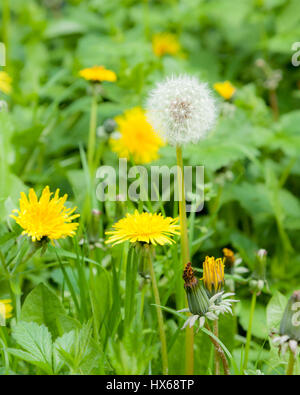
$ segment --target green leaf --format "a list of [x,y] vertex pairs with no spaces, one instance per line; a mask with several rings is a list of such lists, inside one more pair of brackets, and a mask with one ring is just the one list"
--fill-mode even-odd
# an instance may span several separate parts
[[270,331],[275,328],[278,328],[284,312],[284,310],[287,304],[287,298],[279,292],[277,291],[273,296],[269,302],[267,306],[267,326],[269,331]]
[[34,322],[38,324],[43,324],[47,326],[54,337],[57,337],[59,333],[58,330],[56,321],[57,317],[66,313],[59,298],[45,285],[41,283],[28,295],[22,307],[21,314],[21,320],[28,322]]
[[90,374],[94,368],[100,364],[100,359],[104,361],[104,357],[100,348],[93,340],[91,336],[92,334],[91,329],[89,324],[85,324],[80,330],[74,330],[64,335],[56,340],[54,346],[54,362],[57,369],[60,369],[62,365],[61,360],[68,365],[71,371],[78,374]]
[[[252,335],[260,339],[266,339],[268,335],[268,331],[267,327],[265,307],[257,303],[256,306],[252,326]],[[245,331],[247,331],[249,323],[250,311],[250,301],[241,301],[239,304],[240,309],[239,312],[240,323]]]
[[43,325],[40,326],[33,322],[28,322],[20,321],[13,329],[12,335],[20,346],[25,351],[21,351],[16,349],[7,349],[10,353],[15,355],[20,358],[39,367],[48,374],[53,374],[52,359],[52,338],[48,329]]

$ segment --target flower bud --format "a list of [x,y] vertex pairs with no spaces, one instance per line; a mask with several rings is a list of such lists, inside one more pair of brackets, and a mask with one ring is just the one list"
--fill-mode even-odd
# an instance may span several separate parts
[[117,126],[117,124],[115,120],[113,119],[108,119],[104,121],[103,125],[104,131],[108,134],[110,134],[114,132]]
[[8,105],[6,101],[2,100],[0,100],[0,112],[7,112],[8,110]]
[[138,272],[141,277],[145,279],[150,279],[149,260],[149,255],[152,256],[154,255],[154,246],[144,243],[137,242],[135,246],[135,251],[138,257]]
[[300,341],[300,290],[293,293],[289,300],[283,315],[280,326],[280,336],[288,336],[289,338],[298,342]]
[[209,307],[209,299],[205,290],[199,280],[194,276],[194,272],[191,266],[191,262],[186,264],[183,274],[183,278],[185,282],[184,286],[187,296],[189,309],[192,314],[201,316],[205,315],[208,311]]
[[11,318],[12,316],[12,312],[13,308],[12,306],[12,302],[10,299],[6,299],[4,300],[0,300],[0,326],[5,326],[6,324],[6,319]]
[[264,287],[266,280],[266,270],[267,256],[267,252],[265,249],[261,249],[257,251],[255,261],[254,267],[250,282],[250,287],[253,292],[261,292],[261,291]]
[[93,209],[92,210],[92,215],[96,217],[98,217],[103,213],[101,211],[95,208]]

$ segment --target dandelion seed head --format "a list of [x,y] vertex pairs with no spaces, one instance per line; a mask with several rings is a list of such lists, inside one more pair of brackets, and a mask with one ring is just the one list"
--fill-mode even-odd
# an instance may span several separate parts
[[206,83],[201,82],[195,77],[187,75],[176,76],[169,77],[164,81],[158,84],[150,93],[147,103],[147,114],[148,120],[155,130],[159,131],[172,145],[182,145],[190,142],[195,143],[205,138],[214,125],[216,120],[217,114],[216,104],[211,92]]

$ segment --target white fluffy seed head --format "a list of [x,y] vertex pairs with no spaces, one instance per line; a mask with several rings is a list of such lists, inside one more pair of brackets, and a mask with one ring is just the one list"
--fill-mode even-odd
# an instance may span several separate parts
[[211,92],[206,83],[202,83],[195,77],[187,75],[183,75],[176,77],[173,76],[158,84],[150,93],[147,103],[147,114],[148,120],[154,129],[162,134],[168,141],[171,145],[182,145],[190,142],[195,143],[205,138],[207,134],[215,124],[217,113],[216,104]]

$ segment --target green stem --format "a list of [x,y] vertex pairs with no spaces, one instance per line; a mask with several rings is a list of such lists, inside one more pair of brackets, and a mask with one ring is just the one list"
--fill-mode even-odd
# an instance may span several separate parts
[[8,67],[8,63],[9,55],[8,57],[9,49],[9,39],[10,19],[10,7],[9,0],[2,0],[2,18],[3,22],[2,26],[2,39],[5,46],[6,58],[6,67]]
[[295,357],[292,351],[290,349],[289,362],[288,360],[288,365],[286,373],[286,375],[293,375],[295,361]]
[[[176,146],[177,165],[181,171],[178,171],[179,205],[180,228],[181,230],[181,251],[183,267],[190,261],[189,246],[187,226],[186,205],[185,199],[184,180],[184,171],[182,154],[182,150],[180,146]],[[186,333],[186,342],[185,363],[186,375],[192,375],[194,371],[194,337],[193,328],[187,328]]]
[[144,13],[143,11],[144,27],[145,39],[148,41],[150,38],[150,33],[149,16],[149,0],[144,0]]
[[252,326],[254,314],[255,310],[257,293],[255,292],[253,292],[251,304],[250,314],[248,327],[246,341],[245,352],[244,359],[243,370],[247,369],[249,352],[251,340],[252,332]]
[[180,169],[180,172],[178,172],[178,177],[179,199],[179,214],[180,218],[181,236],[181,243],[182,255],[183,267],[190,261],[189,249],[188,234],[187,228],[186,205],[185,199],[184,180],[184,169],[183,164],[182,151],[181,147],[177,146],[176,150],[177,158],[177,165]]
[[79,316],[81,316],[81,311],[79,303],[77,298],[76,293],[74,289],[71,281],[65,268],[57,251],[56,247],[53,247],[53,248],[63,275],[64,280],[65,280],[70,292],[72,298],[76,309]]
[[[215,375],[220,375],[220,362],[219,355],[216,349],[215,350],[215,359],[214,357],[215,363]],[[214,334],[218,339],[219,335],[219,329],[218,320],[215,320],[213,323],[213,332]]]
[[162,356],[163,374],[166,375],[168,374],[168,361],[167,348],[166,337],[164,327],[163,316],[162,312],[160,308],[161,304],[158,288],[152,260],[151,252],[149,252],[149,266],[150,272],[153,291],[156,307],[158,321],[161,344]]
[[276,90],[271,90],[269,91],[269,95],[270,105],[272,110],[273,116],[274,121],[277,121],[279,117],[279,113],[278,102]]
[[[17,322],[18,320],[20,315],[21,307],[21,299],[20,301],[21,296],[20,293],[16,293],[16,287],[13,282],[12,279],[14,275],[17,282],[18,276],[17,276],[10,271],[9,270],[5,262],[5,258],[1,251],[0,254],[0,261],[2,265],[9,284],[10,297],[12,301],[12,304],[15,310],[15,315]],[[39,251],[40,247],[38,247],[34,244],[33,244],[30,249],[25,256],[26,257],[21,256],[23,255],[21,251],[18,251],[17,258],[18,260],[18,255],[21,254],[20,263],[15,265],[15,269],[20,265],[24,265],[28,260],[34,256],[37,251]]]
[[89,136],[88,140],[87,159],[89,168],[91,172],[92,173],[93,173],[94,167],[95,151],[96,143],[96,139],[97,117],[97,88],[94,84],[93,86],[93,90],[91,108],[90,119]]
[[[212,343],[213,343],[215,350],[215,351],[222,362],[225,376],[226,375],[230,375],[230,370],[228,362],[225,354],[221,346],[220,345],[213,337],[209,336]],[[211,332],[210,326],[206,323],[205,325],[206,329],[210,331]]]
[[8,281],[9,281],[9,287],[10,297],[12,301],[13,306],[16,306],[16,299],[15,295],[13,291],[13,288],[11,280],[11,276],[9,270],[8,270],[5,262],[5,258],[1,251],[0,252],[0,261],[2,265],[6,276]]
[[23,265],[29,261],[42,247],[43,246],[36,245],[34,244],[29,251],[22,261],[22,265]]

